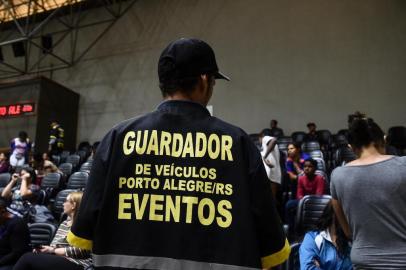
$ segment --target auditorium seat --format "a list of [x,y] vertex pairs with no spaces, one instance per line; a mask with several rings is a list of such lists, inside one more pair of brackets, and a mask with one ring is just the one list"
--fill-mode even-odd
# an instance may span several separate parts
[[315,158],[317,157],[313,158],[317,163],[317,167],[316,170],[320,170],[326,172],[327,172],[325,162],[322,158]]
[[76,171],[79,167],[81,163],[81,158],[80,156],[76,154],[72,154],[67,157],[65,162],[67,163],[71,163],[73,166],[73,170]]
[[9,173],[1,173],[0,176],[0,188],[3,187],[7,186],[7,185],[11,178],[11,174]]
[[41,184],[41,188],[45,189],[47,188],[58,189],[62,186],[61,179],[62,177],[60,173],[49,173],[43,177]]
[[57,229],[56,225],[48,223],[33,223],[28,225],[29,228],[30,240],[31,247],[33,248],[40,245],[50,245],[55,234]]
[[315,150],[319,150],[321,149],[320,146],[319,142],[315,141],[309,141],[307,142],[303,142],[302,146],[301,147],[303,152],[310,153],[310,152]]
[[339,135],[343,135],[347,138],[348,138],[349,132],[349,130],[347,129],[342,129],[338,131],[337,134]]
[[296,233],[299,237],[304,235],[307,231],[314,228],[323,212],[324,209],[331,199],[331,195],[306,195],[300,200],[298,205],[296,218],[295,229]]
[[80,170],[78,171],[82,172],[85,172],[90,173],[90,171],[92,166],[92,162],[86,161],[88,162],[86,162],[82,164]]
[[61,162],[61,157],[58,155],[52,155],[51,157],[51,161],[57,166],[59,166]]
[[343,146],[336,150],[336,151],[334,159],[334,163],[335,167],[344,165],[345,164],[356,159],[357,158],[355,154],[351,148],[347,146]]
[[331,137],[332,135],[330,131],[328,130],[320,130],[316,131],[316,132],[319,143],[324,147],[324,149],[330,145],[331,143]]
[[61,164],[60,164],[58,168],[59,168],[59,170],[63,172],[67,179],[72,174],[73,170],[73,165],[70,163],[63,163]]
[[86,151],[84,150],[79,150],[75,152],[75,154],[80,156],[80,163],[82,163],[86,160],[88,155]]
[[87,172],[75,172],[70,176],[67,184],[67,188],[70,189],[84,189],[86,186],[89,175]]
[[306,133],[302,131],[296,131],[291,134],[291,136],[293,140],[293,142],[301,144],[304,140],[306,136]]
[[324,157],[323,152],[320,150],[314,150],[307,153],[309,154],[311,158],[321,158],[323,159]]
[[60,155],[60,163],[62,163],[66,162],[66,158],[70,155],[70,151],[64,150]]
[[49,173],[43,177],[41,184],[41,189],[45,192],[43,200],[43,204],[54,198],[59,190],[62,189],[63,185],[62,180],[62,175],[59,173]]

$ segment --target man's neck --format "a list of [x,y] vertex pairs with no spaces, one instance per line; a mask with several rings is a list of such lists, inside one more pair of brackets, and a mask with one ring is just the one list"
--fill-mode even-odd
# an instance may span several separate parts
[[195,102],[200,104],[204,106],[208,105],[207,104],[203,104],[202,101],[196,98],[195,99],[195,95],[187,93],[185,93],[181,91],[178,91],[170,95],[165,96],[164,99],[166,101],[170,100],[187,101]]

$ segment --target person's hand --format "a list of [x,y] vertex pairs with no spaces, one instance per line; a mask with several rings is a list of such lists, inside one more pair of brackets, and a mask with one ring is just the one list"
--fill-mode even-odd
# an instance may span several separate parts
[[46,253],[51,254],[55,253],[55,248],[50,246],[41,246],[41,248],[37,250],[41,253]]
[[320,264],[315,258],[314,263],[317,268],[320,268]]
[[303,172],[298,163],[296,162],[294,162],[294,166],[295,170],[296,171],[298,175],[302,173]]
[[274,166],[268,159],[264,159],[265,164],[270,168],[274,168]]
[[25,179],[25,181],[31,177],[29,173],[27,172],[25,172],[25,173],[21,175],[22,180],[24,181]]
[[14,172],[11,178],[11,181],[15,184],[19,178],[19,174],[15,173]]

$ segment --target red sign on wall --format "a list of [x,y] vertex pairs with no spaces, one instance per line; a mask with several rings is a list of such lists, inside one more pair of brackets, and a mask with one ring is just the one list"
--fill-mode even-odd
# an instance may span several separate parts
[[20,104],[4,105],[0,105],[0,118],[12,116],[20,116],[33,114],[35,111],[35,103],[22,103]]

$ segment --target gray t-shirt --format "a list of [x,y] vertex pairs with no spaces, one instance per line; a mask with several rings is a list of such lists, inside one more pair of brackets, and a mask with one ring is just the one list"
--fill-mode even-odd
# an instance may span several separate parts
[[338,167],[333,172],[331,178],[331,193],[333,198],[340,201],[352,231],[353,243],[351,254],[351,258],[355,268],[370,269],[406,269],[406,157],[394,157],[387,160],[368,165]]

